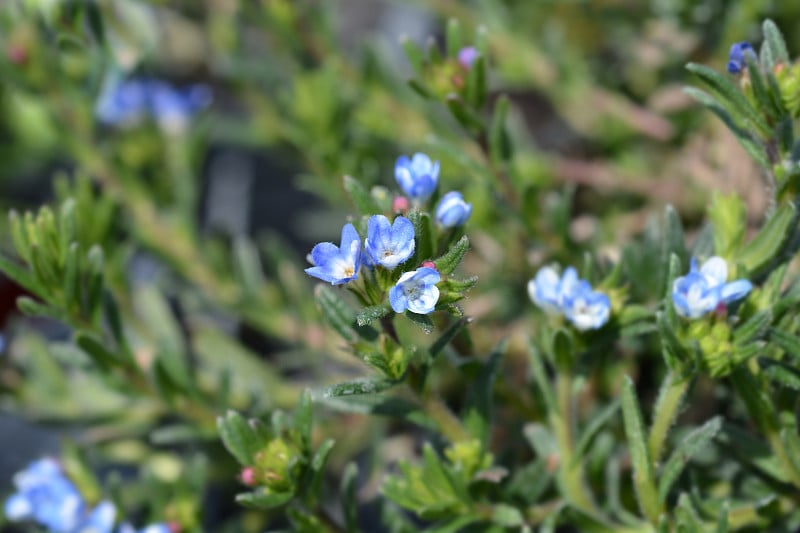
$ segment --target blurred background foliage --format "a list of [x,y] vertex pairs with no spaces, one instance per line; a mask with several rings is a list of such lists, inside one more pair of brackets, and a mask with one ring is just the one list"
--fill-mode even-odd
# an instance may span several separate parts
[[[748,221],[758,225],[770,205],[765,180],[728,130],[680,90],[690,77],[683,67],[689,60],[722,69],[732,41],[759,40],[761,19],[771,17],[784,32],[790,50],[800,50],[800,3],[735,0],[519,0],[515,1],[225,0],[145,1],[127,0],[7,0],[0,9],[0,205],[20,214],[50,203],[62,224],[75,224],[84,268],[95,269],[125,320],[129,364],[161,377],[126,383],[135,390],[135,403],[121,385],[134,372],[101,381],[76,331],[102,339],[110,336],[108,325],[79,310],[67,315],[27,308],[57,320],[22,316],[13,310],[21,290],[6,279],[0,289],[6,343],[0,369],[3,411],[49,426],[90,451],[87,463],[109,465],[108,484],[137,479],[131,505],[180,522],[187,531],[261,531],[264,515],[248,515],[233,504],[236,466],[218,443],[214,418],[230,407],[258,416],[294,407],[302,391],[365,375],[364,366],[341,349],[339,337],[321,324],[310,281],[301,270],[313,242],[337,239],[339,223],[354,211],[342,184],[345,174],[394,195],[393,164],[398,154],[423,151],[442,162],[442,191],[458,189],[475,206],[469,228],[472,249],[461,269],[481,284],[463,304],[465,314],[476,319],[432,377],[450,405],[459,406],[467,377],[452,370],[510,338],[495,390],[502,406],[492,441],[498,462],[512,464],[531,454],[524,444],[506,441],[522,429],[501,423],[543,416],[534,396],[526,395],[527,339],[539,326],[524,286],[538,267],[550,261],[589,266],[582,275],[596,282],[620,259],[631,272],[627,292],[638,301],[653,297],[667,266],[652,249],[630,243],[659,243],[664,206],[673,205],[691,235],[700,230],[712,191],[738,192],[746,203]],[[514,156],[500,162],[488,151],[486,135],[470,131],[449,112],[442,98],[463,84],[456,68],[424,68],[428,99],[407,83],[415,71],[403,53],[402,40],[441,50],[449,19],[459,20],[465,44],[485,42],[488,81],[486,120],[504,93],[509,101],[507,137]],[[329,483],[352,457],[361,465],[358,498],[369,511],[389,462],[413,456],[424,438],[409,422],[319,409],[314,441],[334,437]],[[178,87],[206,84],[214,101],[187,124],[162,124],[149,119],[129,127],[111,127],[94,119],[97,103],[109,73],[166,80]],[[636,375],[644,405],[652,402],[661,373],[658,339],[644,335],[592,362],[600,372],[578,408],[586,415],[617,393],[624,373]],[[5,479],[49,441],[13,432],[3,437],[7,448],[21,438],[39,443],[2,456]],[[688,420],[705,421],[717,400],[713,381],[698,384],[700,398],[683,416]],[[602,478],[604,464],[589,461],[589,479]],[[425,336],[410,327],[400,335],[425,345]],[[13,220],[1,223],[10,249]],[[91,258],[93,245],[102,248],[102,262]],[[362,520],[377,520],[378,508]]]

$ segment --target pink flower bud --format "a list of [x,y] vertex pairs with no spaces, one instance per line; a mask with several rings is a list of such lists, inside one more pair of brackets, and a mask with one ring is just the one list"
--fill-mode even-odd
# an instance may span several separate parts
[[438,271],[434,262],[429,260],[427,260],[422,262],[420,266],[430,268],[434,270]]
[[242,483],[248,486],[255,486],[257,481],[256,478],[256,473],[254,467],[245,467],[240,474],[240,479]]
[[408,199],[404,196],[396,196],[393,200],[392,205],[392,209],[394,212],[398,212],[402,213],[408,211],[410,204]]

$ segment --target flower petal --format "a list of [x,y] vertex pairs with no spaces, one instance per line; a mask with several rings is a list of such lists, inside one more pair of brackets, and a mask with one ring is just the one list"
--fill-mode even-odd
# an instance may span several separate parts
[[726,282],[728,274],[728,269],[726,261],[718,256],[713,256],[706,261],[701,267],[700,272],[703,275],[710,281],[709,285],[710,287],[723,284]]
[[752,290],[753,286],[751,282],[745,279],[740,279],[724,285],[720,291],[720,301],[726,304],[739,299],[743,298]]

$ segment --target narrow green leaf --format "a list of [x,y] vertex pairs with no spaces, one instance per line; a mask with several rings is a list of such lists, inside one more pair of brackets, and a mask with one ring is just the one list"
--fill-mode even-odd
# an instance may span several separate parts
[[743,265],[752,273],[756,273],[769,263],[780,250],[782,245],[788,237],[789,230],[796,218],[796,209],[792,203],[786,203],[781,206],[752,240],[743,247],[736,258],[735,262]]
[[729,529],[728,514],[729,516],[729,505],[727,501],[724,501],[720,507],[719,512],[717,523],[716,533],[728,533]]
[[627,376],[623,380],[621,400],[625,430],[633,469],[633,480],[640,508],[642,512],[652,524],[656,524],[661,514],[661,507],[656,490],[654,473],[648,450],[645,431],[641,413],[633,381]]
[[505,528],[517,528],[523,525],[525,521],[523,515],[517,508],[507,504],[497,504],[492,507],[492,521],[497,524]]
[[771,310],[767,309],[757,313],[736,328],[733,334],[733,342],[735,346],[742,347],[762,338],[769,328],[773,318]]
[[434,261],[437,270],[444,276],[452,274],[453,272],[463,259],[469,248],[469,238],[465,235],[458,241],[443,255],[435,260]]
[[15,249],[20,257],[26,262],[30,262],[29,248],[31,243],[30,243],[23,219],[14,209],[9,212],[9,227]]
[[423,52],[417,43],[413,41],[406,36],[401,36],[401,45],[415,73],[419,76],[423,74],[424,57]]
[[737,251],[744,239],[746,228],[746,212],[744,203],[739,195],[735,193],[725,195],[715,191],[709,210],[709,216],[713,230],[715,250],[716,254],[725,258],[729,258]]
[[466,78],[465,97],[470,106],[475,110],[480,111],[485,104],[488,91],[488,85],[486,69],[487,69],[486,60],[485,56],[479,55],[473,62],[470,67]]
[[445,102],[453,117],[468,131],[473,134],[476,134],[484,129],[484,124],[482,118],[461,99],[458,95],[452,93],[445,96]]
[[396,385],[396,383],[388,380],[365,380],[360,380],[340,383],[320,390],[312,393],[315,399],[333,398],[341,396],[345,396],[371,394],[376,394],[386,390]]
[[672,205],[667,205],[665,209],[665,231],[663,253],[664,260],[667,261],[671,254],[676,254],[682,262],[684,261],[687,255],[685,243],[684,232],[680,216]]
[[556,407],[555,395],[545,369],[543,355],[533,342],[529,341],[529,365],[535,382],[544,399],[548,412]]
[[312,421],[313,414],[312,405],[312,395],[310,390],[306,389],[301,395],[295,410],[293,418],[294,426],[300,437],[303,451],[309,451],[311,447]]
[[773,381],[778,383],[783,386],[792,389],[796,391],[800,391],[800,373],[797,369],[778,361],[769,361],[763,369],[763,374]]
[[343,473],[339,491],[341,498],[342,510],[344,518],[344,525],[347,532],[354,533],[358,532],[357,513],[358,508],[357,493],[358,467],[355,462],[349,462],[345,468]]
[[257,509],[270,509],[282,506],[290,501],[294,497],[294,493],[290,491],[282,492],[275,492],[266,487],[259,487],[253,491],[236,495],[236,502],[246,507]]
[[343,179],[343,187],[350,197],[359,214],[365,216],[369,216],[377,214],[381,212],[373,197],[365,186],[358,180],[350,176],[345,175]]
[[87,315],[92,316],[99,310],[102,303],[103,290],[104,286],[104,256],[102,248],[98,245],[93,245],[90,249],[87,256],[88,272],[87,289],[86,291]]
[[776,328],[772,328],[769,332],[769,338],[781,347],[787,354],[798,362],[800,362],[800,337],[786,332]]
[[767,19],[763,22],[762,29],[765,42],[769,47],[772,56],[776,63],[781,63],[785,65],[789,65],[791,61],[789,55],[786,44],[782,34],[775,23],[771,19]]
[[757,129],[762,136],[768,138],[772,132],[769,126],[738,88],[727,78],[707,66],[694,63],[690,63],[685,66],[689,71],[695,74],[699,77],[718,95],[722,98],[753,127]]
[[414,254],[411,260],[412,264],[418,264],[432,258],[435,248],[435,237],[433,224],[429,214],[417,211],[414,211],[408,215],[414,225],[415,233],[415,247]]
[[37,316],[54,318],[60,320],[64,320],[65,318],[61,309],[39,302],[27,296],[21,296],[17,298],[16,303],[20,311],[27,316]]
[[29,291],[38,295],[45,294],[46,290],[30,271],[25,268],[14,261],[1,254],[0,255],[0,270],[6,275],[18,284]]
[[388,304],[381,304],[379,305],[367,307],[358,312],[356,316],[356,321],[359,326],[364,326],[368,325],[374,321],[384,317],[390,313],[391,309]]
[[80,272],[79,267],[80,259],[78,242],[72,242],[68,247],[65,258],[63,281],[63,292],[62,303],[65,309],[69,310],[74,309],[80,309],[80,295],[79,291],[80,285]]
[[95,363],[102,370],[107,371],[119,365],[120,358],[113,353],[104,346],[101,340],[91,333],[83,331],[78,331],[75,335],[75,342]]
[[507,347],[507,340],[503,340],[495,347],[482,367],[476,378],[472,381],[466,402],[466,406],[463,416],[465,425],[473,437],[480,440],[484,447],[488,444],[489,432],[493,416],[493,410],[494,386],[497,375],[497,370],[501,358]]
[[770,121],[775,122],[780,116],[780,109],[776,106],[775,102],[768,91],[766,83],[761,73],[758,61],[755,57],[745,54],[745,60],[748,67],[748,71],[752,94],[756,101],[759,109],[765,113]]
[[664,504],[671,488],[693,456],[709,444],[722,428],[722,416],[713,418],[687,435],[675,449],[665,464],[661,472],[658,487],[659,501]]
[[412,322],[422,329],[423,333],[429,334],[433,331],[434,327],[433,323],[429,316],[422,314],[414,313],[410,311],[405,311],[404,316],[406,317]]
[[510,102],[509,98],[504,94],[497,98],[494,105],[491,122],[489,130],[489,145],[492,162],[496,165],[503,161],[509,161],[513,156],[513,148],[506,125]]
[[347,342],[353,343],[358,340],[358,336],[351,326],[354,322],[355,318],[355,312],[340,298],[335,289],[326,285],[318,284],[315,290],[315,296],[325,321]]
[[436,358],[444,349],[458,334],[464,327],[472,321],[472,319],[468,317],[464,317],[452,323],[442,334],[441,334],[437,340],[432,343],[429,349],[429,355],[432,360]]
[[422,97],[426,99],[429,99],[433,97],[433,93],[425,84],[420,81],[416,79],[408,79],[407,83],[409,87]]
[[576,464],[581,461],[584,457],[595,438],[600,431],[617,413],[620,407],[620,402],[618,399],[605,406],[592,416],[589,423],[583,431],[577,443],[573,460]]
[[446,36],[447,55],[451,58],[457,58],[459,52],[463,46],[462,42],[461,27],[459,22],[456,18],[452,18],[447,21]]
[[239,462],[243,466],[250,466],[254,464],[255,456],[262,448],[266,443],[261,441],[256,433],[248,423],[246,419],[237,412],[230,410],[223,416],[217,417],[217,427],[222,441],[226,448]]

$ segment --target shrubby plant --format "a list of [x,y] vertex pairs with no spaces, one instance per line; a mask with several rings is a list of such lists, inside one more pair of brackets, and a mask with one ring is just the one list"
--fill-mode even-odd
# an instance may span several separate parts
[[[762,217],[737,192],[714,191],[708,206],[674,195],[675,207],[654,193],[691,150],[710,151],[683,138],[726,139],[690,110],[671,123],[623,95],[650,91],[671,64],[639,64],[614,82],[579,58],[587,43],[550,31],[532,46],[528,24],[546,14],[554,21],[597,25],[565,4],[561,16],[540,3],[429,4],[448,23],[426,46],[405,38],[406,74],[370,43],[356,59],[343,49],[333,21],[334,2],[203,2],[191,7],[110,0],[72,3],[14,2],[2,7],[2,119],[16,143],[3,152],[11,176],[37,157],[62,163],[52,200],[24,211],[12,205],[0,269],[25,292],[15,301],[23,316],[10,323],[0,377],[6,411],[68,429],[58,457],[32,457],[7,484],[4,519],[53,532],[462,531],[701,532],[794,531],[799,527],[800,445],[797,392],[800,387],[800,287],[797,273],[800,148],[794,132],[800,107],[800,73],[775,22],[764,21],[760,45],[732,44],[725,71],[689,62],[686,93],[720,118],[767,186],[769,206]],[[319,219],[304,211],[295,217],[316,243],[297,253],[280,237],[213,233],[197,214],[206,202],[199,176],[213,145],[264,148],[304,171],[297,182],[336,209]],[[579,155],[547,149],[525,122],[533,94],[511,90],[528,84],[547,96],[569,124],[605,158],[579,162]],[[664,215],[629,232],[634,192]],[[646,182],[608,178],[644,166],[658,177]],[[683,11],[675,6],[669,31],[680,33]],[[43,326],[56,323],[68,328],[59,336]],[[620,190],[595,196],[612,180]],[[615,25],[640,24],[619,14]],[[676,65],[689,55],[671,48]],[[179,66],[185,78],[168,79]]]

